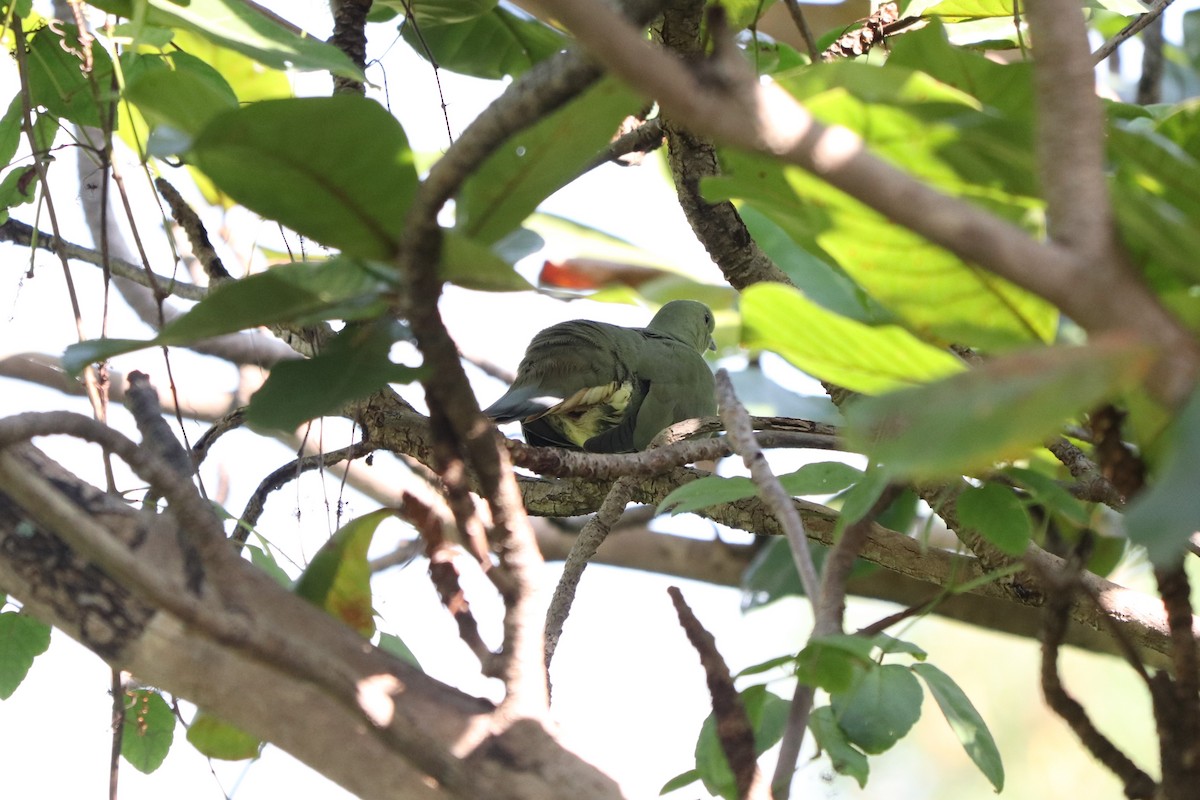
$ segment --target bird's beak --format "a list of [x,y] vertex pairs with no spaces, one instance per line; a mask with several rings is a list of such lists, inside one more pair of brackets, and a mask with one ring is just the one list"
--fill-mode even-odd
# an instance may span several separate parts
[[716,347],[715,342],[711,335],[708,338],[707,349],[711,351],[716,351]]

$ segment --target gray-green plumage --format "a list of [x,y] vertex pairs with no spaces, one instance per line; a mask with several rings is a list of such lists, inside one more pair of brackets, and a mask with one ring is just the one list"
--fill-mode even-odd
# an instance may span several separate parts
[[499,422],[521,421],[527,443],[539,446],[556,446],[598,452],[631,452],[644,449],[661,430],[681,420],[712,415],[716,412],[713,375],[701,353],[712,348],[713,314],[705,304],[681,299],[664,305],[645,328],[630,328],[586,320],[564,322],[545,329],[533,338],[518,368],[516,379],[510,389],[483,413]]

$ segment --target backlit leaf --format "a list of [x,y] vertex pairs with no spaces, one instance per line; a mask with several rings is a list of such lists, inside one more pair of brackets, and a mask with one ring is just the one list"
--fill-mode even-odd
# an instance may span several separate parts
[[892,325],[874,327],[838,315],[821,307],[796,290],[781,284],[759,282],[742,293],[743,345],[776,352],[801,370],[815,377],[861,393],[876,394],[945,377],[963,370],[961,362],[951,354],[921,341],[903,329]]
[[910,668],[924,680],[952,730],[972,760],[993,786],[996,792],[1001,792],[1004,784],[1004,772],[1000,754],[993,738],[984,721],[966,695],[950,677],[932,664],[916,664]]
[[176,720],[173,710],[158,691],[147,689],[140,689],[125,692],[125,717],[122,733],[121,754],[130,764],[142,773],[153,773],[164,761],[172,745]]
[[192,160],[220,189],[245,206],[306,236],[359,257],[386,259],[396,254],[407,208],[417,187],[417,177],[407,139],[397,120],[379,104],[359,96],[345,94],[323,98],[302,98],[264,101],[218,115],[199,134],[190,153]]
[[382,521],[394,515],[393,510],[385,508],[362,516],[350,521],[341,528],[321,547],[297,581],[294,589],[295,593],[339,619],[367,638],[375,632],[374,611],[370,584],[371,570],[366,556],[376,530]]
[[927,385],[877,397],[857,399],[846,408],[846,440],[853,447],[882,462],[891,476],[928,477],[958,475],[990,467],[994,462],[1021,456],[1071,418],[1136,383],[1150,365],[1150,353],[1138,343],[1111,338],[1076,347],[1048,348],[1005,356],[964,373]]

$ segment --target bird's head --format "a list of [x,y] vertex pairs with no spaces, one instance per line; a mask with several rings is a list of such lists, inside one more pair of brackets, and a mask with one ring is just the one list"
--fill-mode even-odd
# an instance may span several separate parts
[[716,349],[712,334],[715,327],[714,314],[708,306],[697,301],[687,300],[676,300],[667,303],[656,313],[647,328],[673,337],[693,347],[699,352]]

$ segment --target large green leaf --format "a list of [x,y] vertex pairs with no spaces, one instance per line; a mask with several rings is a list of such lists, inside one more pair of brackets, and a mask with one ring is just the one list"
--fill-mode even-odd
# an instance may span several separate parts
[[143,773],[150,773],[156,770],[166,758],[173,742],[176,718],[170,706],[158,691],[149,689],[127,691],[125,698],[125,716],[122,734],[121,754],[130,764]]
[[368,324],[351,325],[341,332],[315,358],[284,362],[276,365],[265,383],[252,398],[246,413],[247,422],[263,428],[293,431],[303,422],[337,411],[346,403],[365,397],[389,383],[408,383],[420,376],[421,369],[395,365],[389,358],[389,352],[398,335],[391,322],[385,318]]
[[125,98],[134,104],[152,126],[168,125],[179,131],[197,135],[215,114],[238,108],[238,98],[218,72],[196,59],[179,52],[170,58],[140,55],[134,60],[141,68],[134,71],[126,68]]
[[797,367],[815,377],[861,393],[874,394],[939,379],[963,370],[962,362],[948,352],[923,342],[901,328],[891,325],[873,327],[838,315],[821,307],[794,289],[780,284],[760,283],[748,288],[742,295],[743,344],[776,352]]
[[1134,384],[1145,372],[1151,360],[1145,346],[1125,340],[1109,339],[1078,347],[1045,348],[1006,356],[943,381],[882,396],[858,399],[847,407],[845,436],[850,446],[867,453],[884,464],[889,475],[928,478],[964,474],[990,467],[995,461],[1019,457],[1058,430],[1063,423]]
[[909,667],[893,664],[889,664],[863,671],[848,692],[831,694],[831,704],[836,721],[848,740],[868,754],[877,754],[886,751],[908,732],[920,716],[923,692],[919,683]]
[[92,0],[91,4],[144,25],[185,29],[220,45],[241,53],[269,67],[281,70],[288,69],[329,71],[337,75],[362,79],[362,72],[337,48],[313,36],[296,33],[249,4],[233,0],[188,0],[184,2],[169,0]]
[[1125,525],[1131,541],[1146,548],[1153,563],[1160,567],[1169,568],[1175,566],[1185,551],[1190,535],[1200,529],[1200,493],[1195,486],[1200,470],[1200,391],[1194,393],[1162,439],[1169,444],[1151,484],[1133,500],[1125,516]]
[[[959,21],[999,17],[1012,18],[1015,12],[1012,0],[914,0],[905,7],[904,15],[936,15],[947,21]],[[1019,3],[1018,10],[1024,10]]]
[[268,100],[216,116],[200,133],[190,154],[194,162],[219,188],[249,208],[304,235],[359,257],[385,259],[395,255],[407,210],[417,186],[417,175],[406,137],[396,119],[376,102],[353,94],[330,97]]
[[370,584],[371,570],[366,556],[376,530],[382,521],[395,515],[392,510],[385,508],[359,517],[345,524],[321,547],[297,581],[294,589],[295,593],[316,605],[368,638],[375,633],[374,611]]
[[950,677],[932,664],[915,664],[910,668],[924,680],[952,730],[970,757],[998,793],[1002,791],[1004,783],[1004,770],[999,751],[992,736],[985,723],[966,695]]
[[495,249],[462,235],[456,230],[446,230],[444,234],[440,273],[443,279],[458,286],[483,291],[525,291],[534,288],[527,280],[515,271],[512,265],[498,254]]
[[27,615],[11,611],[0,613],[0,700],[10,697],[27,675],[35,658],[48,648],[50,640],[50,627]]
[[[1028,69],[994,75],[971,57],[955,56],[939,28],[912,34],[907,53],[935,52],[934,66],[944,81],[890,59],[883,68],[853,61],[779,75],[778,82],[824,123],[846,126],[861,135],[873,152],[933,187],[986,208],[1039,234],[1042,228],[1042,201],[1037,197],[1031,153],[1032,121],[1028,108],[1007,98],[1028,95]],[[703,181],[703,193],[712,200],[740,199],[768,217],[809,254],[840,269],[923,338],[994,348],[1053,338],[1057,323],[1057,310],[1039,298],[991,275],[894,223],[799,168],[781,167],[764,156],[721,150],[722,175]],[[977,84],[998,82],[1010,92],[979,91],[983,99],[969,93]]]
[[569,42],[562,34],[535,19],[517,15],[508,9],[496,6],[476,16],[448,21],[423,14],[421,3],[414,3],[416,24],[406,20],[401,30],[404,39],[416,52],[442,68],[479,78],[494,79],[520,75],[532,66],[565,48]]
[[[1139,265],[1158,289],[1175,285],[1189,287],[1200,281],[1200,265],[1189,254],[1200,251],[1200,146],[1192,153],[1183,148],[1195,144],[1194,137],[1200,135],[1200,116],[1193,115],[1192,120],[1176,113],[1154,131],[1147,130],[1145,125],[1111,122],[1108,133],[1108,148],[1113,165],[1112,188],[1113,205],[1124,242]],[[1177,141],[1168,140],[1165,134],[1171,134]]]
[[624,117],[637,111],[643,101],[620,81],[605,79],[561,109],[507,140],[465,183],[456,201],[456,229],[473,239],[488,244],[496,242],[515,229],[549,196],[574,178],[610,140]]
[[328,319],[349,319],[377,314],[385,307],[379,297],[388,287],[378,271],[355,259],[336,258],[326,261],[280,265],[240,280],[221,283],[191,310],[164,327],[158,336],[149,340],[99,339],[69,345],[63,357],[63,367],[72,374],[77,374],[89,364],[100,362],[113,356],[153,346],[185,345],[201,339],[275,323],[307,324]]

